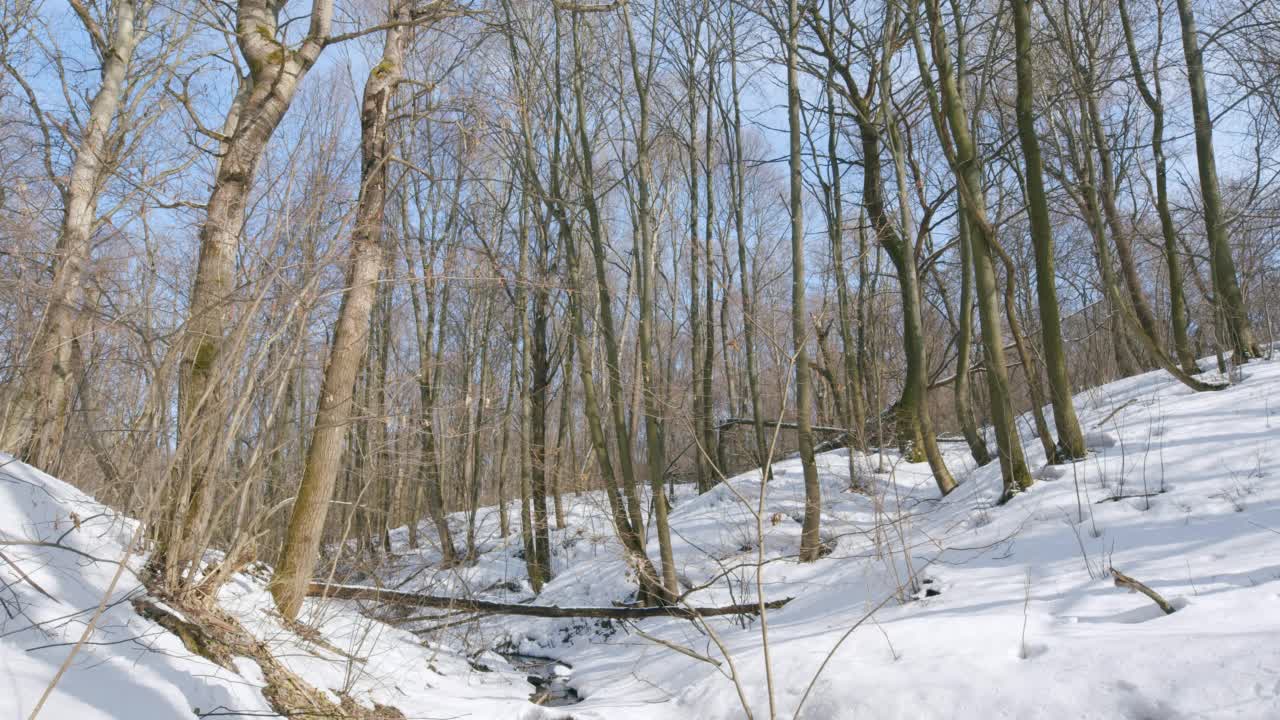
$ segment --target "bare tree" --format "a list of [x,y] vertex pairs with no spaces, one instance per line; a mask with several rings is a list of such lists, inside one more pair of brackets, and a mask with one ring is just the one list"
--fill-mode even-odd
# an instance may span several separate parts
[[[148,35],[148,17],[153,4],[145,1],[119,0],[103,5],[101,16],[95,17],[93,8],[75,0],[70,4],[99,62],[99,82],[80,127],[69,128],[52,123],[25,76],[5,58],[3,68],[21,88],[44,135],[45,167],[61,198],[62,218],[53,258],[53,279],[47,303],[22,365],[30,367],[6,408],[0,428],[0,447],[50,472],[57,473],[76,380],[73,376],[72,357],[82,327],[80,319],[89,300],[83,286],[85,269],[91,257],[93,235],[102,222],[97,209],[108,178],[123,160],[117,151],[126,136],[150,124],[137,103],[145,96],[147,85],[157,82],[157,75],[139,76],[140,67],[132,67],[135,51]],[[56,130],[66,138],[73,158],[64,178],[52,169],[52,133]]]
[[1234,258],[1226,234],[1226,220],[1219,183],[1213,140],[1213,124],[1206,87],[1203,53],[1199,40],[1196,20],[1191,0],[1177,0],[1177,5],[1194,122],[1194,132],[1205,228],[1208,242],[1211,275],[1217,314],[1226,345],[1233,350],[1235,363],[1243,363],[1261,354],[1253,333],[1238,282]]
[[[361,187],[344,293],[325,370],[318,409],[304,467],[302,480],[291,514],[289,527],[270,589],[282,616],[294,620],[300,609],[318,557],[321,538],[342,455],[344,436],[350,420],[356,374],[368,346],[369,325],[385,255],[384,220],[387,192],[389,152],[388,128],[391,104],[403,72],[403,56],[406,30],[399,23],[386,30],[382,56],[371,68],[364,87],[361,114]],[[407,23],[409,15],[408,2],[400,1],[393,8],[392,22]]]
[[1086,452],[1083,435],[1075,414],[1072,391],[1068,378],[1056,287],[1053,235],[1044,183],[1040,144],[1035,125],[1036,120],[1033,107],[1035,82],[1031,53],[1031,0],[1011,0],[1015,33],[1017,88],[1016,108],[1018,133],[1026,168],[1025,185],[1033,245],[1036,259],[1036,284],[1041,325],[1040,333],[1058,439],[1056,455],[1049,458],[1051,463],[1083,458]]

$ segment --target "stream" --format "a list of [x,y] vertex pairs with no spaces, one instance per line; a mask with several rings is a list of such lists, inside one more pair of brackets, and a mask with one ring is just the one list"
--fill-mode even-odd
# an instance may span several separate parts
[[569,685],[571,677],[571,665],[549,658],[512,653],[503,655],[515,669],[525,674],[527,681],[536,688],[530,697],[530,701],[540,705],[556,707],[576,704],[582,699],[574,688]]

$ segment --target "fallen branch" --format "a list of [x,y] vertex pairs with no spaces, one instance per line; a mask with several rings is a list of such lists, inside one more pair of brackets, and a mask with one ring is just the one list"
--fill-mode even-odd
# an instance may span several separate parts
[[[566,618],[575,617],[625,620],[661,617],[694,618],[730,615],[751,614],[758,612],[759,604],[754,603],[702,608],[678,606],[638,607],[565,607],[502,603],[464,598],[434,596],[386,590],[372,587],[351,586],[314,582],[308,586],[307,596],[349,600],[360,600],[490,614],[498,614],[553,618]],[[766,609],[779,609],[793,598],[785,598],[764,603]]]
[[1115,586],[1142,593],[1153,601],[1167,614],[1172,614],[1177,610],[1158,593],[1143,583],[1126,575],[1113,567],[1111,571],[1114,578]]
[[1113,410],[1097,424],[1093,426],[1096,429],[1100,429],[1109,421],[1119,413],[1131,405],[1138,401],[1135,399],[1130,399]]
[[1120,495],[1116,495],[1104,498],[1094,503],[1097,504],[1102,504],[1108,502],[1117,502],[1128,499],[1140,499],[1157,497],[1163,493],[1155,492],[1157,493],[1147,493]]
[[[478,615],[467,613],[463,618],[420,628],[412,628],[410,631],[418,635],[424,635],[446,629],[474,622],[478,620]],[[389,623],[396,626],[408,624],[408,621]],[[416,619],[419,621],[431,619],[429,616],[422,616]]]
[[[715,430],[722,431],[735,426],[754,425],[755,421],[748,418],[727,418],[716,425]],[[797,423],[789,421],[775,421],[763,420],[760,424],[766,427],[794,430],[798,429]],[[818,425],[813,425],[809,428],[812,432],[837,434],[850,432],[846,428]]]

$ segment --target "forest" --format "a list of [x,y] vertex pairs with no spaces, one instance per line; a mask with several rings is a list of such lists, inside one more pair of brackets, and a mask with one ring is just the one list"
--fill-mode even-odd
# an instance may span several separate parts
[[[847,717],[820,700],[827,663],[793,675],[771,672],[769,629],[811,590],[797,578],[874,554],[896,612],[934,591],[924,554],[973,544],[920,529],[958,503],[996,525],[1074,477],[1059,542],[1089,578],[1148,593],[1168,615],[1183,606],[1114,567],[1092,513],[1161,503],[1178,465],[1161,453],[1159,490],[1147,486],[1153,443],[1226,468],[1208,498],[1278,535],[1280,505],[1263,503],[1280,378],[1269,380],[1280,296],[1280,5],[1273,0],[136,0],[2,0],[0,7],[0,450],[128,518],[120,562],[151,600],[137,612],[187,640],[221,626],[222,597],[244,577],[259,576],[272,601],[260,608],[303,637],[325,603],[413,630],[429,647],[449,625],[453,653],[487,652],[521,614],[630,629],[632,641],[712,672],[728,687],[722,717]],[[63,541],[0,527],[5,588],[54,599],[19,550]],[[556,592],[599,571],[577,540],[617,560],[608,594]],[[1256,416],[1258,447],[1201,437]],[[697,631],[703,645],[640,629],[644,618]],[[664,717],[718,717],[687,697]],[[840,632],[880,616],[852,601]],[[1017,576],[1014,607],[1033,601],[1031,572]],[[1203,420],[1179,447],[1165,428]],[[1179,717],[1177,707],[1097,717]],[[1155,387],[1104,407],[1094,395]],[[759,688],[732,659],[761,665]],[[733,536],[723,557],[699,544]],[[1112,428],[1140,405],[1150,418]],[[1020,655],[1030,658],[1025,605]],[[899,717],[881,705],[858,717]],[[501,582],[483,569],[502,556]],[[1142,487],[1124,484],[1140,461]]]

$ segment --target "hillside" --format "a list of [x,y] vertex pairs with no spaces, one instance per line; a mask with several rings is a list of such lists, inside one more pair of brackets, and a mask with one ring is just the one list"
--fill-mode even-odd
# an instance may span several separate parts
[[[141,558],[130,554],[117,582],[112,581],[137,526],[61,481],[6,457],[0,472],[0,616],[0,718],[27,718],[103,602],[103,612],[40,712],[39,718],[95,720],[168,720],[191,717],[279,717],[269,698],[267,660],[231,653],[227,668],[192,650],[176,635],[142,614],[153,607],[182,619],[184,615],[149,597],[138,576],[144,566]],[[515,717],[530,690],[522,676],[503,672],[474,673],[464,656],[446,647],[422,645],[411,635],[334,606],[309,606],[302,620],[317,631],[304,637],[283,626],[265,587],[265,573],[238,573],[217,598],[222,617],[192,619],[196,624],[238,622],[271,658],[338,705],[354,702],[371,710],[380,705],[400,707],[410,717]],[[373,714],[367,717],[392,719],[405,716]]]
[[[673,619],[618,622],[488,616],[459,624],[457,614],[391,627],[361,615],[382,610],[375,604],[309,601],[302,620],[320,633],[303,639],[274,616],[261,569],[235,577],[218,602],[293,672],[334,697],[343,692],[365,707],[392,705],[409,718],[733,718],[770,716],[770,675],[777,717],[820,718],[1264,718],[1280,716],[1280,387],[1280,361],[1250,363],[1241,383],[1221,392],[1193,394],[1159,372],[1138,376],[1083,393],[1075,399],[1092,451],[1081,463],[1045,469],[1035,441],[1026,446],[1040,482],[1010,503],[998,507],[999,470],[975,467],[958,448],[947,458],[962,486],[941,500],[924,464],[904,464],[894,456],[856,458],[867,493],[851,492],[845,451],[823,454],[824,536],[832,553],[808,566],[794,562],[803,494],[797,461],[778,462],[762,503],[763,554],[757,555],[758,473],[739,476],[700,497],[680,486],[672,516],[678,566],[696,606],[752,601],[758,580],[767,599],[794,598],[767,616],[769,674],[762,653],[762,622],[720,618],[701,624]],[[0,696],[0,718],[27,716],[104,596],[107,610],[57,686],[41,718],[272,717],[260,666],[240,656],[229,670],[197,655],[127,601],[145,594],[136,575],[142,560],[132,556],[113,591],[107,592],[135,525],[60,481],[11,460],[0,471],[0,526],[2,530],[0,661],[8,691]],[[568,527],[554,533],[555,577],[534,603],[564,606],[602,606],[630,600],[634,590],[598,494],[571,496]],[[492,600],[530,601],[517,536],[499,541],[495,509],[482,512],[482,557],[472,566],[440,571],[434,550],[410,551],[397,530],[394,562],[349,581],[438,594],[471,592]],[[583,700],[571,706],[539,708],[526,700],[533,687],[488,649],[558,659],[566,682]],[[1146,597],[1115,587],[1112,567],[1150,586],[1178,610],[1168,616]],[[447,627],[415,637],[406,628]]]
[[[804,490],[798,461],[779,462],[765,496],[763,585],[766,598],[796,598],[767,618],[777,716],[790,718],[824,659],[846,630],[871,616],[835,650],[802,709],[805,718],[1093,717],[1097,718],[1276,717],[1280,712],[1280,486],[1280,362],[1249,364],[1243,383],[1220,392],[1193,394],[1161,372],[1147,373],[1083,393],[1075,399],[1092,451],[1082,463],[1045,468],[1038,442],[1025,447],[1039,480],[1031,491],[998,508],[999,468],[975,468],[960,444],[947,457],[962,486],[942,501],[925,464],[911,465],[887,455],[880,473],[876,455],[858,463],[874,488],[869,495],[850,492],[846,452],[820,455],[824,498],[823,532],[834,552],[811,566],[794,563]],[[745,716],[729,667],[692,659],[616,626],[514,618],[481,623],[488,643],[508,641],[525,653],[552,655],[573,665],[571,684],[587,699],[571,709],[574,718],[737,718]],[[672,517],[676,557],[686,587],[724,578],[688,598],[695,606],[754,599],[757,474],[747,474],[698,498],[682,487]],[[556,576],[536,602],[569,606],[626,601],[633,589],[597,495],[575,497],[567,528],[556,535]],[[493,598],[526,599],[530,594],[500,589],[524,577],[517,540],[493,546],[477,566],[448,574],[419,572],[432,556],[407,553],[382,578],[400,589],[496,588]],[[744,629],[722,620],[711,624],[730,654],[753,716],[768,717],[769,705],[759,622]],[[643,633],[723,661],[715,641],[686,621],[646,621]],[[1117,588],[1108,573],[1112,566],[1153,588],[1180,609],[1168,617],[1148,598]],[[496,534],[496,513],[485,526]]]

